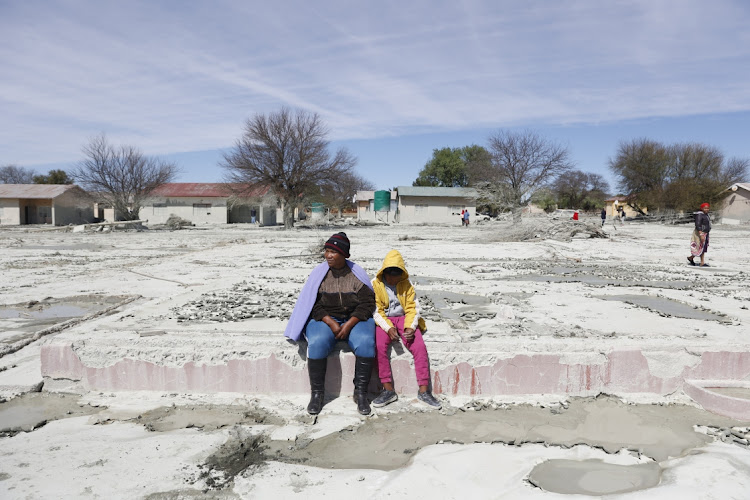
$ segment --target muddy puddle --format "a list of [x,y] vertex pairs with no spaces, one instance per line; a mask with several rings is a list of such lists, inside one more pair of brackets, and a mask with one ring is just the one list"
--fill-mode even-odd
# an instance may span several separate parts
[[106,309],[128,298],[123,296],[82,295],[59,298],[48,297],[43,299],[13,304],[0,305],[0,344],[11,344],[20,341],[36,332],[66,321],[86,316]]
[[177,429],[192,428],[200,428],[206,431],[211,431],[236,425],[283,425],[283,420],[261,410],[248,408],[240,406],[220,405],[191,405],[187,406],[161,407],[144,413],[131,420],[144,426],[149,430],[157,432],[164,432]]
[[79,416],[99,413],[104,408],[78,404],[79,396],[53,393],[28,393],[0,404],[0,436],[11,436],[21,432],[29,432],[42,426],[50,421]]
[[650,310],[663,316],[712,321],[729,321],[722,315],[698,308],[694,308],[692,305],[662,297],[654,297],[643,295],[611,295],[609,296],[599,296],[600,299],[612,301],[620,301]]
[[264,454],[269,459],[326,468],[364,468],[391,470],[405,466],[417,451],[427,446],[445,443],[467,444],[478,443],[501,443],[519,446],[525,443],[540,443],[568,448],[582,444],[600,448],[610,454],[625,449],[660,462],[670,457],[679,457],[714,440],[711,436],[696,432],[694,426],[709,422],[718,427],[737,425],[736,421],[689,406],[677,405],[644,405],[626,404],[613,398],[604,397],[595,399],[573,399],[566,407],[561,405],[546,408],[524,405],[516,405],[498,409],[467,409],[448,416],[447,412],[399,413],[381,413],[358,427],[347,429],[314,441],[299,440],[290,448],[287,442],[266,441]]
[[529,475],[528,479],[530,483],[546,491],[564,494],[571,494],[597,496],[636,491],[659,485],[662,469],[658,464],[653,462],[644,464],[628,465],[613,464],[595,459],[578,461],[574,460],[554,459],[543,462],[535,467]]

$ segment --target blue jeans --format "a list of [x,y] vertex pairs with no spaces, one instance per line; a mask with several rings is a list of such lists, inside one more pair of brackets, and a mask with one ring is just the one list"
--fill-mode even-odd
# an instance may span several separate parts
[[[305,334],[308,342],[308,359],[325,359],[333,349],[337,341],[330,327],[324,322],[310,319],[306,326]],[[376,353],[375,342],[375,322],[372,317],[366,321],[360,321],[353,327],[346,341],[356,356],[360,357],[371,358],[375,357]],[[340,325],[346,321],[334,318]]]

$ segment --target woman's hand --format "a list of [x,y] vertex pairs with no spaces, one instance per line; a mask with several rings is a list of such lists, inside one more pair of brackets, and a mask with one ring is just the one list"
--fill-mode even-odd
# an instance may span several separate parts
[[341,329],[341,325],[330,316],[325,316],[322,320],[331,330],[335,337],[337,339]]
[[397,330],[395,327],[391,327],[387,332],[388,335],[391,341],[399,341],[399,338]]
[[405,328],[404,331],[404,335],[405,339],[410,341],[414,339],[415,335],[415,330],[411,328]]
[[359,319],[355,317],[351,317],[345,323],[341,325],[339,331],[334,333],[335,338],[338,340],[345,340],[349,335],[352,329],[359,321]]

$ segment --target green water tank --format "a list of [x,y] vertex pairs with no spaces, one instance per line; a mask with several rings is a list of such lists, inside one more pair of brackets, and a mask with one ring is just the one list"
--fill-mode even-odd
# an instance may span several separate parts
[[390,202],[391,196],[390,191],[383,190],[379,191],[374,191],[374,211],[377,212],[390,211]]

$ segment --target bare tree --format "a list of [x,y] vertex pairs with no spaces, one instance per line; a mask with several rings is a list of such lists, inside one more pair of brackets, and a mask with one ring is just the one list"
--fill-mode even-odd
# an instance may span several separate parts
[[302,196],[316,186],[337,180],[355,166],[357,160],[345,149],[341,148],[331,157],[328,150],[329,144],[326,138],[328,131],[317,114],[301,110],[292,111],[284,107],[280,111],[267,114],[257,114],[247,120],[243,134],[232,150],[224,154],[222,166],[227,171],[226,178],[227,182],[269,186],[284,204],[284,228],[293,227],[293,210],[299,203]]
[[328,206],[337,208],[339,217],[341,217],[343,208],[353,207],[354,203],[353,199],[357,192],[363,190],[375,190],[374,185],[369,181],[354,172],[346,172],[337,178],[324,182],[321,187],[322,198]]
[[144,200],[158,187],[173,180],[178,171],[177,164],[146,156],[135,147],[124,145],[116,147],[108,142],[105,135],[102,134],[93,138],[82,149],[85,159],[79,162],[71,174],[72,178],[98,200],[112,206],[120,216],[127,220],[137,220]]
[[515,132],[500,130],[489,137],[488,141],[492,167],[486,178],[487,182],[505,184],[509,190],[515,204],[521,206],[523,200],[532,194],[534,190],[546,184],[559,175],[573,168],[568,149],[549,140],[532,131]]
[[30,184],[33,182],[33,178],[35,174],[34,170],[10,164],[0,167],[0,183],[7,184]]

